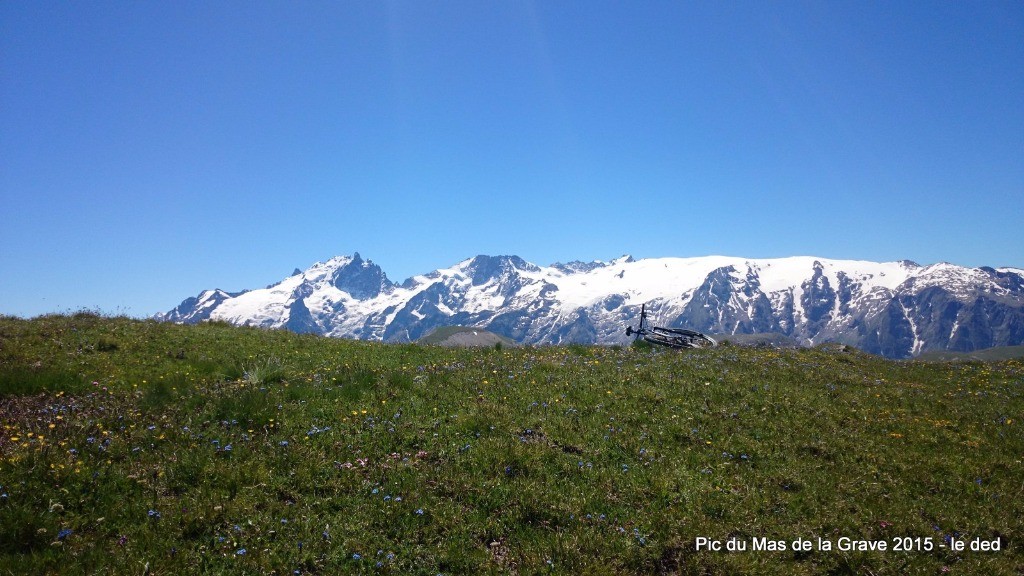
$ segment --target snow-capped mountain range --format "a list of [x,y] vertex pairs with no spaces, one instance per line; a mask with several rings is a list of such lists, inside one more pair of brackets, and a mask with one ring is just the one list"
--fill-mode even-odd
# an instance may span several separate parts
[[516,256],[479,256],[395,284],[378,266],[357,253],[316,263],[266,288],[231,293],[220,290],[206,290],[156,318],[184,324],[210,319],[331,336],[399,342],[414,341],[439,326],[458,325],[480,327],[524,343],[628,343],[624,327],[637,324],[641,304],[646,304],[655,325],[689,328],[711,334],[781,333],[804,343],[843,342],[873,353],[902,359],[933,350],[969,351],[993,346],[1024,344],[1024,270],[1013,268],[967,268],[945,263],[924,266],[908,261],[882,263],[809,257],[750,259],[723,256],[635,259],[626,255],[614,260],[537,266]]

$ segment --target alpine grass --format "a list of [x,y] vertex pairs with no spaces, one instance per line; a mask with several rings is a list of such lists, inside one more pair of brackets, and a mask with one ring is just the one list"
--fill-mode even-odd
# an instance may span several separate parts
[[[938,363],[887,360],[846,349],[773,350],[732,347],[691,351],[589,346],[458,349],[338,340],[215,323],[187,326],[82,314],[0,320],[0,574],[340,574],[936,574],[1020,574],[1022,570],[1024,364],[1019,361]],[[888,550],[862,551],[844,542],[886,542]],[[796,539],[814,542],[810,551],[793,545]],[[971,550],[983,542],[1000,550]],[[909,552],[891,549],[909,541]]]

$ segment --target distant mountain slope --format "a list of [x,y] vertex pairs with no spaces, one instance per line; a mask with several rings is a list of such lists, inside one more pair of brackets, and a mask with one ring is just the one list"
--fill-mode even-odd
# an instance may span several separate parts
[[721,344],[727,343],[739,346],[750,347],[791,348],[797,348],[801,347],[800,343],[791,337],[777,333],[754,333],[750,334],[713,335],[714,339]]
[[945,351],[932,351],[921,354],[918,358],[922,360],[941,361],[954,361],[958,360],[967,361],[995,361],[1024,358],[1024,345],[1018,345],[1016,346],[1002,346],[967,352]]
[[189,324],[207,319],[341,337],[403,342],[415,341],[439,326],[476,326],[523,343],[627,343],[624,327],[637,322],[641,304],[646,304],[655,324],[693,329],[714,334],[778,333],[807,345],[830,341],[846,343],[871,353],[902,359],[935,350],[965,351],[1024,343],[1024,271],[1013,268],[966,268],[944,263],[924,266],[908,261],[882,263],[805,257],[758,259],[719,256],[633,260],[629,255],[609,262],[555,264],[544,268],[514,256],[479,256],[395,284],[377,265],[356,253],[316,264],[266,288],[237,292],[206,290],[157,318]]
[[435,329],[417,341],[421,344],[455,347],[492,347],[498,344],[505,346],[514,346],[518,345],[515,341],[480,328],[457,326],[444,326]]

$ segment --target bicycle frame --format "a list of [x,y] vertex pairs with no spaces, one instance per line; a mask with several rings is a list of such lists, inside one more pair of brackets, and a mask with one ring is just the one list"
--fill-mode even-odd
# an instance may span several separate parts
[[705,348],[717,346],[717,342],[707,335],[691,330],[650,326],[649,327],[645,305],[644,303],[641,308],[640,322],[636,330],[629,325],[626,330],[627,336],[636,335],[635,340],[641,338],[650,343],[677,349],[688,348]]

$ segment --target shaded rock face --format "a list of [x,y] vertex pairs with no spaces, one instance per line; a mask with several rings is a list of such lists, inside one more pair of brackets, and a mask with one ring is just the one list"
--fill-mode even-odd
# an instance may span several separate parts
[[299,299],[293,302],[289,307],[289,313],[287,322],[282,326],[286,329],[300,334],[309,333],[317,334],[323,331],[313,318],[313,317],[303,300]]
[[424,336],[434,329],[443,326],[477,325],[491,313],[483,315],[473,315],[463,312],[449,315],[442,311],[442,306],[448,310],[448,304],[455,304],[442,283],[432,285],[411,298],[405,305],[398,309],[384,331],[383,337],[384,341],[414,341]]
[[585,273],[601,267],[607,266],[609,264],[602,262],[583,262],[576,260],[564,264],[560,263],[555,263],[552,267],[566,274]]
[[529,263],[517,256],[489,256],[481,255],[472,259],[467,269],[471,274],[473,286],[478,286],[494,280],[500,280],[515,277],[518,270],[537,271],[538,267]]
[[679,316],[671,323],[672,327],[695,329],[702,332],[725,333],[758,333],[779,331],[779,321],[768,298],[760,289],[758,278],[749,271],[740,272],[736,267],[730,266],[714,270],[705,278]]
[[[775,333],[805,345],[833,341],[894,358],[905,358],[933,350],[969,351],[1024,343],[1024,272],[1016,269],[966,268],[943,264],[924,266],[909,262],[883,264],[815,259],[750,260],[714,258],[692,260],[732,263],[709,266],[698,276],[689,275],[691,285],[650,286],[650,271],[694,264],[673,259],[638,261],[626,257],[612,262],[572,263],[541,267],[514,256],[476,256],[455,266],[408,279],[399,286],[391,282],[380,267],[356,253],[353,257],[340,257],[297,273],[265,289],[230,293],[220,290],[206,290],[157,318],[186,324],[212,319],[326,335],[400,342],[413,341],[442,325],[480,327],[522,343],[626,343],[625,325],[636,325],[642,303],[658,324],[726,335]],[[773,265],[787,266],[789,276],[770,276]],[[801,260],[796,269],[791,260]]]
[[[801,299],[807,323],[812,323],[817,327],[827,323],[831,318],[831,314],[836,305],[837,294],[830,284],[828,279],[823,273],[823,267],[819,262],[815,262],[813,277],[802,283],[803,295]],[[816,332],[819,330],[811,329]]]
[[553,334],[553,341],[556,343],[577,343],[582,342],[591,343],[595,341],[597,332],[595,325],[585,309],[581,309],[576,313],[574,317],[570,322],[559,327]]
[[371,299],[390,289],[392,285],[381,268],[369,261],[364,260],[356,253],[349,263],[340,267],[335,271],[330,280],[331,285],[349,294],[354,298],[361,300]]

